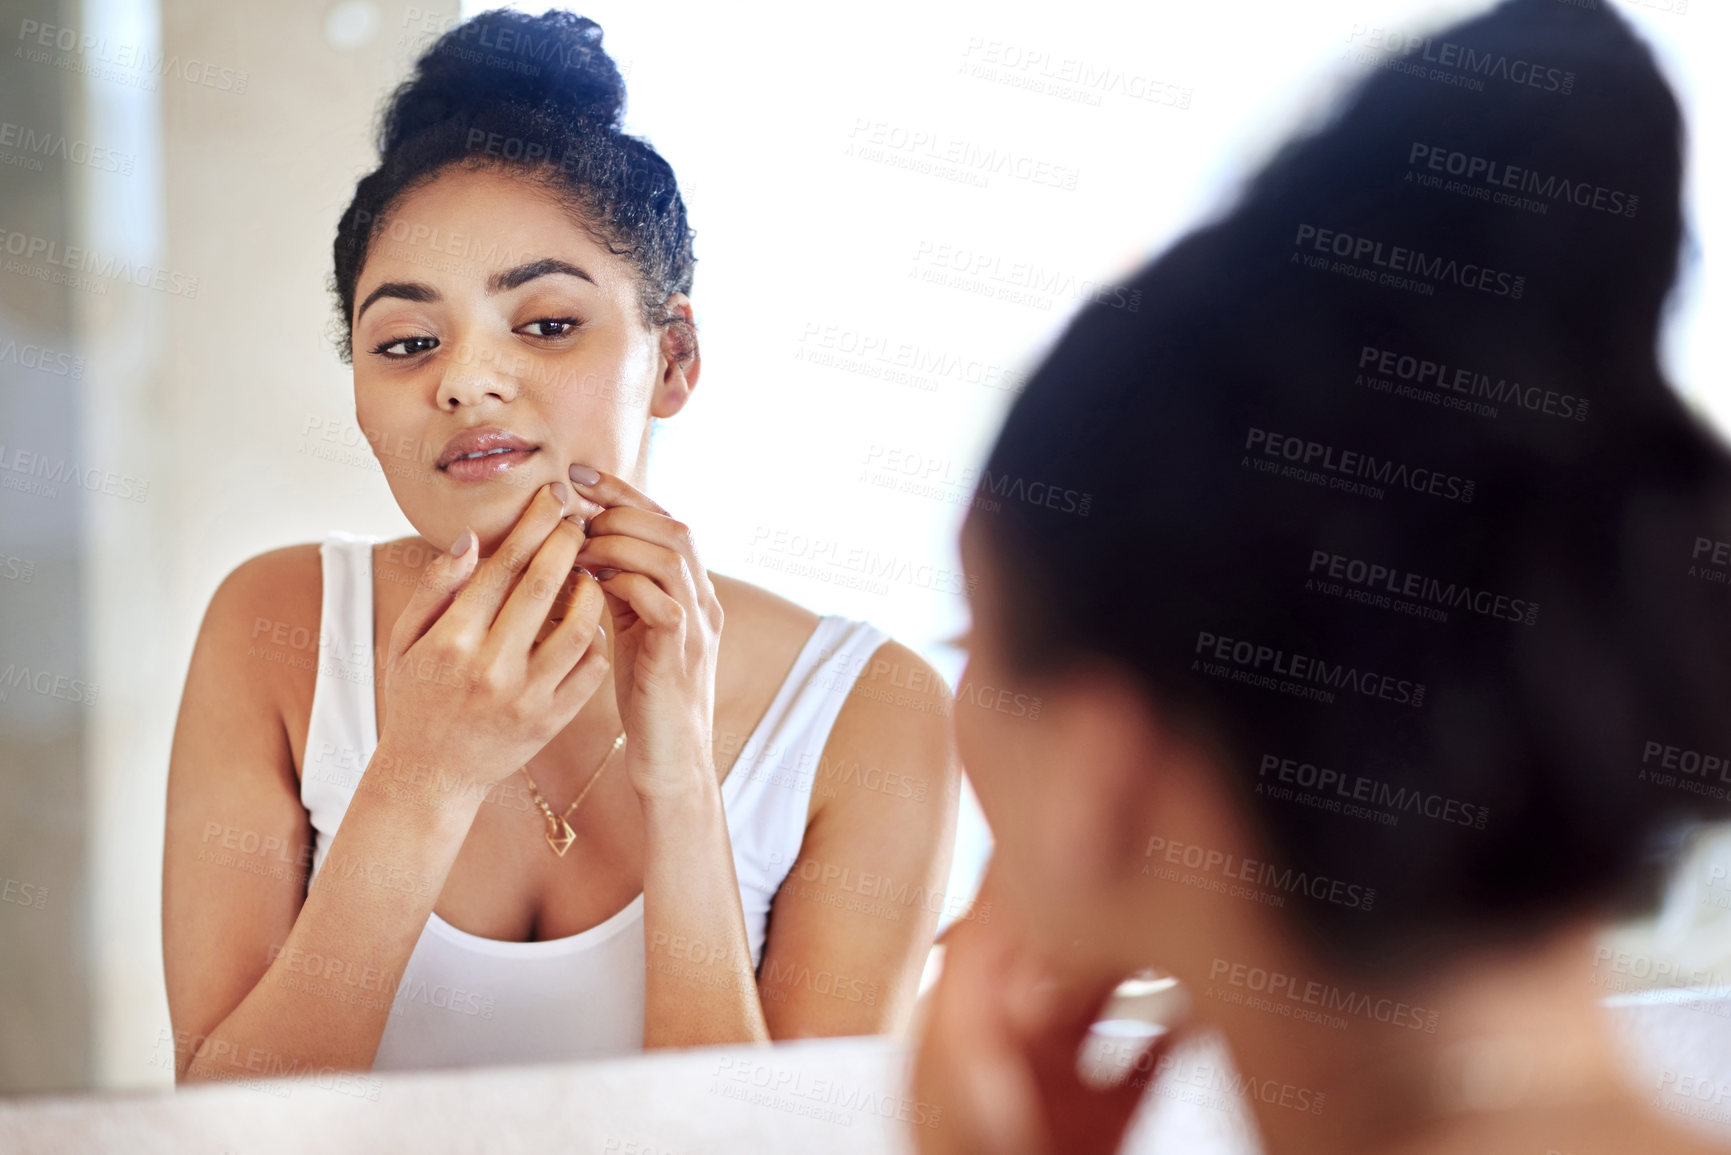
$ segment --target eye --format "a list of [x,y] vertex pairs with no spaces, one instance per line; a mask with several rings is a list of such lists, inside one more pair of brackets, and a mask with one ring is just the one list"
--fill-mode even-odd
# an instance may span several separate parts
[[437,347],[439,343],[434,337],[417,336],[384,341],[373,349],[373,353],[393,359],[402,359],[420,354]]
[[[544,318],[529,323],[515,331],[531,336],[546,339],[556,338],[566,335],[581,323],[575,318]],[[533,331],[538,329],[543,331]]]

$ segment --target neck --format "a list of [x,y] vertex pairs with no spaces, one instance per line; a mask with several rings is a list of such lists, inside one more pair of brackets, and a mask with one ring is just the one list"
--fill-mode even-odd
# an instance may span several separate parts
[[[1251,1096],[1249,1101],[1270,1155],[1333,1155],[1428,1149],[1456,1131],[1472,1131],[1527,1112],[1614,1106],[1629,1099],[1619,1074],[1617,1052],[1583,960],[1591,957],[1593,931],[1582,927],[1520,953],[1490,956],[1450,968],[1447,974],[1402,991],[1370,988],[1347,977],[1324,983],[1320,1000],[1292,1000],[1289,1010],[1322,1010],[1329,1022],[1315,1023],[1268,1012],[1266,1005],[1287,1001],[1277,996],[1253,1007],[1203,999],[1199,1008],[1224,1033],[1240,1075],[1325,1095],[1323,1111],[1308,1114],[1282,1106],[1278,1095]],[[1295,959],[1288,973],[1302,977],[1315,966]]]
[[582,774],[593,770],[597,759],[595,751],[598,747],[604,750],[610,745],[623,727],[617,707],[612,671],[578,712],[529,762],[530,772],[538,777],[544,767],[549,778],[556,778],[561,774]]

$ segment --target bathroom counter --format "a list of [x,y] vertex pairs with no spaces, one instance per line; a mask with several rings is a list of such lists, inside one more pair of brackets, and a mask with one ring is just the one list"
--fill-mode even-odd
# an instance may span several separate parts
[[[913,1128],[942,1125],[941,1115],[904,1089],[912,1048],[902,1039],[854,1038],[658,1053],[602,1062],[206,1084],[174,1091],[36,1097],[0,1101],[0,1150],[21,1155],[124,1151],[134,1155],[296,1155],[311,1149],[335,1155],[389,1151],[488,1153],[557,1151],[599,1155],[911,1155]],[[1731,1139],[1731,996],[1662,991],[1607,1000],[1628,1045],[1633,1083],[1656,1108]],[[1244,1077],[1234,1070],[1216,1041],[1204,1036],[1175,1051],[1133,1124],[1125,1155],[1178,1151],[1199,1155],[1257,1155],[1241,1096],[1246,1090],[1286,1109],[1322,1109],[1307,1088]]]

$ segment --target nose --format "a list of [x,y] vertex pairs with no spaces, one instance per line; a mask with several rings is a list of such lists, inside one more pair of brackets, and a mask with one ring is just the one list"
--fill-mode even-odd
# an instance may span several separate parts
[[465,405],[477,405],[490,397],[502,402],[514,400],[519,394],[519,382],[507,359],[488,343],[459,341],[447,358],[440,381],[436,400],[440,408],[455,411]]

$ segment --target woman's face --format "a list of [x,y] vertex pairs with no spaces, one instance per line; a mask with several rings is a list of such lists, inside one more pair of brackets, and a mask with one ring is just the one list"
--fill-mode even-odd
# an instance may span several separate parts
[[[421,537],[446,547],[468,526],[478,534],[483,555],[497,547],[542,484],[566,477],[570,465],[580,463],[639,482],[650,417],[676,413],[695,378],[695,364],[669,372],[662,336],[643,321],[636,268],[598,242],[544,189],[508,172],[452,169],[401,199],[373,243],[357,281],[352,333],[357,416],[400,507]],[[688,310],[683,296],[671,304]]]

